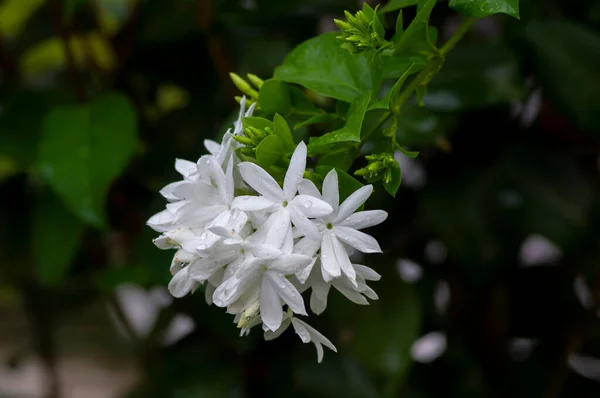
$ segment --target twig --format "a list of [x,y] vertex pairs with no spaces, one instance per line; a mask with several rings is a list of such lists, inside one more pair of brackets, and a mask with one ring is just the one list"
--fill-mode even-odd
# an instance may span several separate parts
[[83,84],[75,63],[75,58],[72,49],[70,40],[71,38],[71,32],[68,26],[63,23],[63,18],[62,7],[59,0],[48,0],[48,5],[50,9],[55,30],[62,42],[67,68],[72,84],[74,93],[77,101],[80,102],[85,102],[85,92]]

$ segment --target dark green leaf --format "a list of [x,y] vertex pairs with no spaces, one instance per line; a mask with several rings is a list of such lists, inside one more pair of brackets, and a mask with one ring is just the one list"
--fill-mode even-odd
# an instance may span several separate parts
[[358,153],[358,149],[356,145],[351,143],[340,143],[331,145],[328,150],[319,156],[318,164],[319,166],[324,165],[337,168],[346,171],[351,167]]
[[527,36],[532,45],[536,59],[537,73],[547,93],[561,110],[582,129],[596,132],[600,131],[600,72],[600,35],[581,26],[565,21],[555,21],[553,22],[537,22],[529,24],[526,30]]
[[343,128],[316,138],[312,137],[309,142],[308,149],[309,153],[316,154],[327,150],[330,145],[341,142],[360,142],[361,130],[363,121],[371,96],[371,92],[366,92],[360,97],[353,101],[348,112],[348,117],[345,125]]
[[397,10],[400,9],[415,5],[418,3],[418,0],[390,0],[383,6],[379,8],[378,12],[383,14],[384,13],[392,12]]
[[385,34],[385,29],[379,17],[373,8],[366,2],[364,2],[362,9],[363,12],[367,18],[371,19],[373,28],[375,32],[379,37],[384,38]]
[[259,91],[259,95],[258,102],[262,111],[266,113],[285,113],[291,108],[291,102],[289,88],[287,84],[275,79],[269,79],[264,82]]
[[363,186],[360,182],[353,177],[348,174],[344,171],[338,168],[324,165],[321,165],[316,167],[315,171],[323,178],[332,170],[330,169],[335,169],[337,173],[338,177],[339,191],[340,199],[340,203],[344,200],[354,192]]
[[274,78],[287,82],[299,84],[320,94],[338,99],[343,101],[350,102],[360,97],[365,91],[378,91],[381,80],[381,72],[378,58],[371,52],[352,54],[340,47],[340,42],[336,38],[338,32],[329,32],[304,42],[297,47],[287,56],[282,65],[275,70]]
[[374,102],[369,106],[368,110],[378,109],[382,109],[386,110],[390,108],[390,103],[391,99],[399,93],[404,83],[408,77],[423,67],[414,63],[409,63],[403,73],[388,91],[383,99]]
[[32,246],[38,278],[43,283],[47,285],[56,285],[61,283],[65,278],[78,248],[84,227],[83,223],[74,215],[66,209],[63,203],[53,194],[49,192],[38,197],[33,215],[32,236]]
[[96,227],[105,227],[104,204],[106,192],[110,183],[126,166],[135,149],[136,137],[136,125],[134,109],[126,97],[115,93],[108,93],[86,105],[59,107],[55,108],[45,117],[37,162],[37,168],[42,176],[71,210],[86,222]]
[[394,197],[395,197],[396,193],[400,186],[401,182],[401,170],[399,166],[391,168],[391,173],[392,179],[388,182],[384,181],[383,185],[385,189],[388,193]]
[[400,57],[422,56],[428,54],[434,54],[435,50],[429,40],[429,21],[430,15],[437,0],[428,0],[421,5],[419,12],[405,31],[394,43],[396,49],[394,55]]
[[284,147],[281,140],[278,136],[274,135],[270,135],[261,141],[261,142],[256,148],[256,159],[259,165],[265,168],[270,166],[276,163],[282,158],[284,151]]
[[298,123],[294,126],[294,129],[297,129],[301,127],[316,124],[329,122],[335,120],[335,117],[329,114],[320,114],[313,116],[306,120],[302,122]]
[[451,8],[468,16],[478,18],[482,18],[491,15],[501,13],[507,14],[518,19],[519,17],[519,0],[450,0],[449,5]]
[[295,146],[291,131],[287,122],[283,117],[276,113],[273,120],[274,129],[274,133],[279,139],[282,147],[291,152],[293,151]]
[[468,109],[474,109],[510,103],[521,98],[522,92],[522,79],[519,73],[519,67],[515,55],[506,47],[496,44],[460,44],[448,55],[445,65],[439,74],[435,76],[427,87],[427,94],[424,98],[425,105],[430,108],[442,111],[452,111]]

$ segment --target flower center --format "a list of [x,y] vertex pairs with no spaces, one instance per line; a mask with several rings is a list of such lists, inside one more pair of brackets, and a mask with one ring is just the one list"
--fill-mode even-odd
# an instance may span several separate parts
[[326,228],[331,230],[333,227],[332,223],[327,223],[326,226]]
[[285,199],[282,203],[283,208],[284,207],[287,207],[288,205],[288,201],[286,200]]

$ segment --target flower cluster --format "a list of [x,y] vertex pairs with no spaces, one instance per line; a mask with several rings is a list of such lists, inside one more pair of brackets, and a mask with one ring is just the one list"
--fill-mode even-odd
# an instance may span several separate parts
[[[332,286],[353,302],[368,305],[367,298],[378,299],[377,295],[365,282],[378,280],[380,276],[367,266],[352,263],[350,257],[353,252],[378,253],[381,249],[375,239],[358,230],[382,223],[388,214],[381,210],[357,211],[372,193],[372,185],[363,186],[339,204],[338,177],[333,169],[324,179],[321,192],[310,180],[304,179],[307,150],[304,143],[300,142],[293,153],[282,186],[266,171],[253,162],[240,162],[235,150],[241,145],[234,137],[243,134],[242,119],[253,114],[254,106],[245,111],[245,100],[242,98],[239,118],[225,134],[221,144],[211,141],[204,142],[210,154],[203,156],[195,163],[178,159],[174,165],[184,179],[165,186],[160,193],[169,201],[165,210],[148,219],[148,225],[162,234],[153,241],[160,249],[177,249],[170,268],[173,277],[168,288],[173,296],[181,297],[203,286],[206,302],[225,308],[233,316],[243,336],[255,326],[262,325],[265,339],[269,340],[277,337],[291,325],[304,343],[311,342],[316,345],[319,363],[323,355],[322,344],[335,351],[333,343],[296,316],[307,315],[302,293],[311,288],[310,308],[316,315],[326,309],[328,293]],[[237,195],[239,191],[255,195]]]

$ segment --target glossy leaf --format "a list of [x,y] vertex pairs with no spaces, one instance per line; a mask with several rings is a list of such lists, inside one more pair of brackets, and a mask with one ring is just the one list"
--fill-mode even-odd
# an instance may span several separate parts
[[422,56],[425,54],[434,54],[434,49],[430,43],[429,32],[429,23],[430,15],[436,3],[436,0],[426,0],[424,3],[420,4],[420,8],[417,14],[411,23],[406,29],[402,35],[394,41],[396,49],[394,55],[398,57]]
[[277,163],[277,161],[281,159],[284,152],[284,146],[281,140],[278,136],[274,135],[270,135],[261,141],[261,142],[256,148],[256,159],[259,165],[265,168]]
[[378,12],[381,13],[386,13],[395,11],[404,8],[418,4],[418,0],[390,0],[383,6],[379,8]]
[[486,17],[490,15],[501,13],[507,14],[518,19],[519,17],[519,0],[449,0],[449,6],[455,10],[471,17],[480,18]]
[[289,89],[289,85],[275,79],[269,79],[264,82],[259,91],[259,95],[258,102],[262,111],[266,113],[285,113],[291,108],[291,102]]
[[49,285],[61,284],[67,275],[70,266],[77,251],[84,228],[84,224],[75,215],[65,208],[63,204],[54,194],[48,193],[38,196],[33,214],[32,237],[32,246],[36,269],[39,280],[43,283]]
[[309,153],[317,154],[327,150],[330,145],[341,142],[360,142],[362,124],[371,96],[371,92],[367,92],[352,103],[348,112],[348,118],[344,127],[343,128],[316,138],[312,137],[309,142],[308,149]]
[[273,119],[274,133],[279,139],[282,147],[291,152],[294,150],[295,146],[292,135],[291,131],[287,122],[283,117],[278,114],[276,114]]
[[274,77],[285,82],[299,84],[320,94],[340,100],[350,102],[360,97],[364,92],[377,90],[381,82],[381,72],[378,58],[371,52],[352,54],[340,47],[340,42],[336,38],[338,32],[329,32],[304,42],[294,49],[285,59],[282,65],[275,70]]
[[116,93],[108,93],[85,105],[58,107],[52,110],[44,119],[37,163],[37,169],[66,205],[72,211],[84,221],[96,227],[105,227],[104,206],[105,196],[109,185],[125,168],[135,149],[136,137],[136,125],[134,109],[126,97]]

